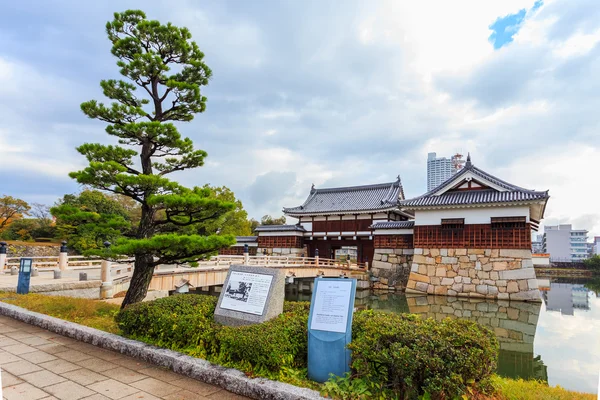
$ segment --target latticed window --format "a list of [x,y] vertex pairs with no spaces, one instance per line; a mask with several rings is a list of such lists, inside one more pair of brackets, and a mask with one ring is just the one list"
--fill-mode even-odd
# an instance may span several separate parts
[[464,218],[455,218],[451,219],[442,219],[441,222],[442,230],[448,230],[463,229],[464,227]]
[[491,217],[491,225],[492,229],[526,229],[526,217]]

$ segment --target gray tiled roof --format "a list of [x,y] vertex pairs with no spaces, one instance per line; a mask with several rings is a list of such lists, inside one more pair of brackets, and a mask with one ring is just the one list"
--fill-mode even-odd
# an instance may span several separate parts
[[414,226],[414,221],[410,220],[412,221],[392,221],[378,222],[372,225],[370,229],[412,229]]
[[[457,174],[453,176],[439,186],[420,196],[400,202],[400,206],[404,208],[440,206],[460,205],[479,204],[521,202],[541,200],[545,200],[549,198],[548,191],[535,191],[526,189],[513,185],[487,173],[471,164],[469,157],[465,167]],[[469,172],[481,178],[507,190],[505,191],[500,191],[493,189],[489,189],[465,191],[451,191],[438,195],[434,194],[450,182],[468,173]]]
[[251,243],[256,242],[258,237],[256,236],[236,236],[236,242],[239,243]]
[[334,188],[318,189],[312,188],[310,194],[305,202],[300,206],[282,209],[285,214],[296,215],[326,214],[340,212],[351,212],[387,210],[397,208],[399,200],[404,198],[403,188],[399,177],[395,182],[360,186]]
[[261,226],[256,227],[255,232],[267,232],[275,231],[279,232],[284,231],[296,231],[305,232],[305,229],[300,225],[261,225]]

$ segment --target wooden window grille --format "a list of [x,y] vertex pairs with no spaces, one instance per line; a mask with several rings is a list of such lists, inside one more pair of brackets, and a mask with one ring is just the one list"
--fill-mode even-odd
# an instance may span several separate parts
[[442,219],[441,222],[442,230],[450,230],[463,229],[464,227],[464,218],[456,218],[452,219]]
[[491,225],[492,229],[526,229],[527,227],[526,221],[526,217],[491,217]]

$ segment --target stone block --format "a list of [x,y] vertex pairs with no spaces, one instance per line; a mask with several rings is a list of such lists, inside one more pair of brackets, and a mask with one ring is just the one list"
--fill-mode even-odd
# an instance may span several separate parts
[[457,292],[462,292],[463,290],[463,284],[460,283],[456,283],[452,285],[452,290],[456,291]]
[[451,278],[446,278],[448,277],[441,279],[441,285],[448,286],[453,284],[454,282],[455,281]]
[[451,256],[451,257],[455,256],[455,249],[451,248],[450,249],[449,247],[447,256]]
[[463,277],[462,281],[463,283],[470,284],[471,282],[471,278],[469,277]]
[[412,272],[411,272],[409,276],[409,281],[412,280],[419,282],[429,283],[429,277],[419,274]]
[[440,285],[441,283],[441,279],[442,278],[438,277],[433,276],[435,277],[430,277],[430,283],[433,285]]
[[415,257],[417,255],[422,255],[423,253],[423,249],[421,248],[416,248],[414,249],[414,253]]
[[519,288],[519,290],[522,291],[527,291],[529,288],[527,282],[527,280],[519,280],[517,281]]
[[389,280],[386,278],[382,278],[384,277],[380,278],[380,283],[384,285],[388,285],[389,284]]
[[460,269],[459,269],[457,273],[459,274],[457,275],[464,277],[468,277],[469,275],[469,273],[467,269],[462,268]]
[[388,270],[392,268],[392,264],[387,262],[379,261],[373,261],[373,263],[372,267],[375,268],[383,269]]
[[413,261],[414,263],[423,264],[425,263],[425,257],[423,255],[419,254],[415,254],[413,257]]
[[458,256],[466,256],[467,254],[467,249],[456,249],[455,251],[455,255]]
[[498,293],[497,298],[500,300],[509,300],[509,294],[507,293]]
[[488,294],[488,286],[486,285],[477,285],[476,289],[477,293],[478,293],[483,295]]
[[382,254],[376,253],[375,253],[373,257],[373,261],[381,261],[382,257]]
[[440,255],[443,256],[447,256],[448,254],[448,249],[440,249]]
[[447,293],[448,288],[445,286],[435,286],[434,290],[434,294],[439,295],[446,295]]
[[430,265],[434,265],[437,264],[435,258],[429,257],[425,257],[425,263]]
[[[393,264],[398,263],[398,258],[394,255],[388,255],[388,257],[387,261]],[[386,260],[381,260],[384,261]]]
[[532,259],[523,259],[521,262],[522,269],[523,268],[533,268],[533,263]]
[[450,296],[457,296],[458,293],[455,291],[450,289],[447,291],[447,295]]
[[467,293],[472,292],[473,292],[477,289],[476,288],[474,284],[463,284],[463,292]]
[[490,285],[494,285],[495,287],[495,281],[494,281],[490,279],[484,279],[482,283],[485,284]]
[[526,282],[528,283],[528,288],[531,289],[538,289],[538,286],[537,279],[530,279]]
[[457,283],[462,283],[463,277],[459,276],[455,276],[457,277],[454,277],[454,282]]
[[516,293],[520,290],[516,281],[509,281],[507,287],[507,292],[510,293]]
[[446,277],[446,268],[442,267],[437,267],[436,270],[436,276],[441,277]]
[[459,260],[455,257],[442,257],[442,258],[441,262],[444,264],[456,264],[458,261]]
[[429,285],[428,283],[422,282],[417,282],[415,286],[415,290],[423,292],[427,292]]
[[465,255],[466,256],[460,256],[459,258],[459,262],[464,263],[471,261],[469,257]]
[[436,266],[434,265],[427,265],[427,275],[430,276],[435,276],[436,268]]
[[[427,266],[425,265],[419,265],[418,268],[418,272],[423,275],[427,275]],[[418,264],[413,264],[416,265]]]
[[472,278],[476,278],[477,276],[477,272],[479,272],[475,269],[469,269],[468,272],[468,276]]
[[535,279],[535,273],[534,269],[522,269],[514,270],[500,271],[500,279],[507,280],[531,279]]
[[410,289],[415,289],[416,284],[417,282],[413,280],[409,280],[407,284],[407,288]]
[[490,274],[490,279],[494,280],[495,281],[499,279],[499,273],[496,271],[491,271]]
[[493,267],[492,263],[486,263],[488,264],[483,264],[482,266],[482,270],[488,272],[492,270],[493,268]]
[[434,290],[435,288],[434,286],[430,284],[427,289],[427,293],[430,294],[434,294]]
[[490,255],[490,257],[499,257],[499,249],[492,249]]
[[494,286],[488,286],[488,294],[491,295],[497,295],[498,293],[498,288]]
[[522,269],[522,264],[520,260],[516,260],[518,261],[509,261],[508,264],[508,268],[509,270]]
[[483,249],[468,249],[468,253],[469,255],[473,254],[478,255],[483,255],[485,254],[485,250]]
[[440,255],[440,250],[438,249],[430,249],[430,256],[432,257],[436,257]]
[[526,300],[540,302],[541,300],[540,293],[538,289],[534,289],[532,290],[524,291],[516,293],[511,294],[510,296],[510,300],[511,300],[528,301]]
[[496,286],[501,287],[506,287],[507,285],[507,281],[505,280],[496,280]]
[[415,263],[413,263],[411,267],[411,272],[419,272],[419,265]]
[[457,275],[457,274],[454,270],[451,270],[447,271],[447,277],[452,278],[456,277]]
[[517,249],[500,249],[499,252],[499,256],[502,257],[518,258],[520,259],[531,258],[531,250]]
[[387,262],[388,260],[388,255],[386,254],[382,254],[381,261],[383,262]]
[[478,259],[477,255],[473,254],[472,254],[468,256],[469,260],[472,261],[476,261]]
[[481,270],[482,268],[481,264],[478,260],[475,264],[475,270]]
[[504,261],[495,261],[497,262],[493,262],[493,270],[498,271],[502,271],[507,269],[508,267],[508,263]]

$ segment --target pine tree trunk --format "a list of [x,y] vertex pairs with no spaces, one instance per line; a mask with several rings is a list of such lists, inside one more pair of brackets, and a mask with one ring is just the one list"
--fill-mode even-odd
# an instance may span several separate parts
[[150,255],[136,255],[135,260],[133,274],[131,279],[129,288],[120,309],[122,309],[130,304],[141,302],[146,296],[150,282],[152,278],[154,270],[153,261],[153,257]]

